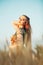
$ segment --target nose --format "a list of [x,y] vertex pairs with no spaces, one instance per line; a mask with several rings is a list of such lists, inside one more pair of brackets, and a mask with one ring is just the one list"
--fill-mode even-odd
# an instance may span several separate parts
[[20,21],[21,24],[25,23],[23,22],[25,21]]

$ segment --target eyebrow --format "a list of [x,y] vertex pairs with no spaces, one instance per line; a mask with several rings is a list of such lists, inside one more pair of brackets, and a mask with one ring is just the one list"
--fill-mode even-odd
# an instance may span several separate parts
[[[20,16],[19,19],[21,19]],[[26,20],[28,19],[23,19]]]

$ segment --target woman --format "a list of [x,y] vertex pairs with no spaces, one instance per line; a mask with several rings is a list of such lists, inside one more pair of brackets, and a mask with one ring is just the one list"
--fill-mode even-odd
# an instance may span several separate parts
[[[16,43],[18,44],[19,42],[20,44],[24,44],[25,46],[28,46],[29,43],[31,43],[31,25],[30,25],[30,18],[27,16],[25,15],[20,16],[18,22],[13,22],[13,25],[16,28],[16,38],[15,38],[15,35],[12,36],[11,41],[13,41],[13,43],[12,44],[14,44],[16,40]],[[14,38],[13,37],[14,37]],[[13,38],[13,39],[12,38]]]
[[[21,16],[20,16],[18,21],[16,22],[15,20],[13,23],[14,28],[16,29],[16,32],[13,36],[12,34],[11,40],[11,44],[13,45],[9,46],[10,51],[9,52],[10,57],[14,52],[14,56],[16,57],[15,62],[16,60],[17,65],[21,65],[21,64],[24,65],[32,65],[32,58],[31,45],[31,31],[30,18],[28,16],[24,15],[23,15]],[[22,63],[23,63],[24,64],[22,64]]]

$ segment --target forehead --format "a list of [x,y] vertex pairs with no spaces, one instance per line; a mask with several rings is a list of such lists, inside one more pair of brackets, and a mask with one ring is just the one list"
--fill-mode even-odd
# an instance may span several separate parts
[[18,18],[23,19],[28,19],[24,16],[21,16]]

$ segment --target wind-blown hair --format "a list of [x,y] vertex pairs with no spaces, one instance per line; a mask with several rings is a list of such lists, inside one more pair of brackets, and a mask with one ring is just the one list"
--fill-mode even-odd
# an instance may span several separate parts
[[31,44],[31,30],[30,19],[28,16],[24,15],[21,16],[27,17],[26,18],[28,22],[28,26],[29,25],[28,31],[26,31],[27,33],[26,32],[27,36],[25,34],[24,37],[24,44],[25,42],[27,46],[29,41]]

